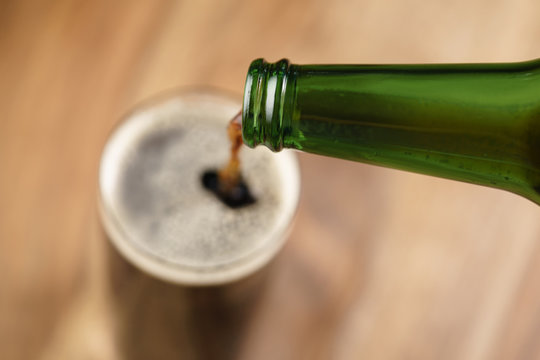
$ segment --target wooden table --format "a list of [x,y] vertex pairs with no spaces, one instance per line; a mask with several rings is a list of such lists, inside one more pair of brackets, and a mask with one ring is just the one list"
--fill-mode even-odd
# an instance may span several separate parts
[[100,151],[113,124],[135,103],[165,89],[187,85],[209,85],[241,93],[247,67],[251,59],[262,56],[273,61],[285,56],[297,63],[350,63],[514,61],[540,57],[540,2],[533,0],[379,1],[375,0],[297,1],[13,1],[0,4],[0,319],[0,359],[135,359],[139,358],[294,359],[527,359],[540,357],[540,207],[509,193],[349,162],[301,154],[303,194],[297,222],[287,245],[266,273],[265,287],[250,303],[242,303],[242,292],[202,292],[159,284],[122,262],[108,247],[96,214],[96,177]]

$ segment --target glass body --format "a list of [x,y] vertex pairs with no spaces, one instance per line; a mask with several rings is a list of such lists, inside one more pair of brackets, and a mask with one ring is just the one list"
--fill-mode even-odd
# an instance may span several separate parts
[[228,161],[230,144],[226,131],[226,125],[240,105],[238,100],[225,94],[208,90],[186,90],[165,94],[143,104],[128,114],[110,135],[102,153],[99,175],[99,206],[102,222],[111,242],[126,260],[141,270],[159,279],[186,286],[211,286],[228,284],[252,275],[267,264],[282,247],[292,226],[300,192],[299,172],[294,154],[285,153],[274,156],[265,151],[252,151],[241,156],[246,168],[243,174],[257,200],[255,204],[242,208],[233,209],[223,204],[203,187],[201,178],[207,170],[218,168]]
[[483,64],[375,65],[292,65],[286,59],[272,64],[258,58],[249,67],[244,95],[242,126],[244,143],[251,147],[262,143],[274,151],[288,148],[463,181],[507,190],[521,195],[540,205],[540,60],[517,63]]

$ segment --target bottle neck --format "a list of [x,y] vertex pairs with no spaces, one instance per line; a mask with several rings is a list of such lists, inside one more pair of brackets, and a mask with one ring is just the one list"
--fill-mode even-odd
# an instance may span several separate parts
[[[515,110],[523,111],[532,106],[538,108],[540,85],[540,59],[521,63],[395,65],[293,65],[286,58],[274,63],[269,63],[262,59],[252,61],[248,71],[245,85],[242,116],[242,130],[244,143],[250,147],[262,144],[275,151],[288,147],[311,151],[305,148],[311,139],[305,139],[304,127],[307,121],[323,123],[326,119],[359,123],[379,123],[384,126],[390,124],[409,128],[415,124],[425,124],[437,126],[450,120],[452,126],[465,125],[473,120],[464,116],[491,118],[495,120]],[[484,121],[485,130],[489,130],[490,122]]]
[[280,151],[286,142],[287,135],[291,132],[292,124],[295,84],[295,65],[291,65],[288,60],[283,59],[275,63],[269,63],[260,58],[251,63],[246,79],[242,117],[242,133],[244,143],[250,147],[254,147],[260,144],[264,144],[273,151]]

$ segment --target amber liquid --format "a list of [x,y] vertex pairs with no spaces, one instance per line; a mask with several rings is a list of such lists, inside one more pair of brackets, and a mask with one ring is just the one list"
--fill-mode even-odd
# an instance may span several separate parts
[[218,199],[231,208],[237,208],[246,206],[252,204],[256,201],[242,177],[240,164],[239,153],[243,143],[242,137],[241,124],[242,115],[240,111],[229,123],[227,129],[227,133],[231,144],[229,161],[225,166],[218,170],[209,170],[204,173],[202,177],[202,182],[204,187],[216,195]]
[[223,191],[227,192],[230,191],[237,186],[241,179],[239,151],[243,143],[241,129],[241,113],[239,113],[230,121],[227,130],[228,137],[231,145],[229,162],[222,168],[218,172],[218,178]]

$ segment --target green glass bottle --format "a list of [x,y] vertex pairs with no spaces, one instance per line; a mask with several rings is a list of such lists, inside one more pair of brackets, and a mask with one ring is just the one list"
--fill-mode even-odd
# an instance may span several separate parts
[[251,147],[262,143],[275,152],[287,148],[452,179],[508,190],[540,204],[540,60],[517,63],[488,64],[402,65],[292,65],[286,59],[272,64],[259,59],[252,62],[247,75],[242,116],[242,132],[244,143]]

